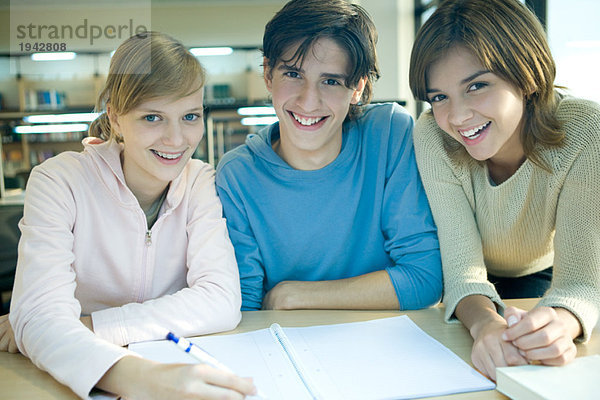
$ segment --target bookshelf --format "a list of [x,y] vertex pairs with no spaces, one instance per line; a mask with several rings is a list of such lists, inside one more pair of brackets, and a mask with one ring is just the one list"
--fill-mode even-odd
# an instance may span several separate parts
[[6,188],[23,188],[29,172],[32,167],[61,152],[69,150],[78,151],[82,150],[81,141],[86,132],[43,133],[37,134],[15,134],[14,127],[24,124],[22,119],[30,115],[49,114],[58,114],[84,112],[91,112],[94,108],[93,104],[103,82],[103,78],[97,75],[84,79],[62,80],[42,80],[30,79],[17,75],[14,83],[18,97],[18,109],[9,109],[0,111],[0,175],[5,177],[0,188],[0,197],[2,197]]
[[[58,61],[51,64],[33,63],[23,57],[0,57],[0,63],[10,70],[11,74],[0,78],[0,92],[5,100],[0,110],[0,177],[4,176],[7,183],[7,188],[21,187],[31,168],[48,158],[66,150],[82,151],[81,139],[85,136],[86,132],[74,132],[63,134],[18,134],[14,132],[15,126],[24,125],[23,118],[33,115],[92,112],[95,101],[106,79],[97,71],[108,71],[109,54],[80,54],[75,61]],[[233,55],[225,57],[200,57],[207,71],[207,79],[205,87],[206,129],[205,137],[194,156],[215,165],[224,153],[244,141],[245,136],[261,127],[247,127],[240,124],[241,117],[236,112],[238,107],[263,103],[268,96],[259,67],[261,61],[258,50],[254,48],[236,48]]]

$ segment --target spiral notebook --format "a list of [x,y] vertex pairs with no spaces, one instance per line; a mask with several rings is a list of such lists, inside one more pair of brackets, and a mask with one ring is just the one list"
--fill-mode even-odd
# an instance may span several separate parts
[[[362,322],[294,328],[282,328],[277,323],[266,329],[237,334],[190,338],[192,342],[201,347],[241,376],[251,376],[260,391],[270,399],[326,399],[363,400],[415,398],[493,389],[495,385],[476,371],[447,348],[424,332],[407,315]],[[149,359],[168,363],[181,362],[196,363],[193,358],[166,341],[131,343],[129,349]]]

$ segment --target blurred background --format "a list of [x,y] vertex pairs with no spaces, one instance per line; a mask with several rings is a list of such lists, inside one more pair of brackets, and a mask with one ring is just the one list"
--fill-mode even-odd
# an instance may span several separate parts
[[[223,154],[243,142],[247,135],[276,120],[262,78],[261,40],[265,24],[286,2],[281,0],[0,0],[0,287],[2,306],[6,308],[16,261],[16,247],[19,236],[17,223],[21,215],[25,184],[32,167],[65,150],[82,150],[81,141],[94,114],[94,102],[106,76],[112,52],[121,42],[139,30],[154,30],[166,33],[180,40],[196,54],[209,73],[205,96],[206,136],[194,156],[216,165]],[[546,27],[549,40],[557,65],[557,84],[566,86],[573,95],[600,101],[600,79],[597,75],[597,67],[600,63],[600,4],[595,0],[527,0],[526,4],[533,9]],[[410,52],[416,30],[435,9],[436,0],[355,0],[371,14],[379,33],[378,52],[382,76],[375,86],[374,102],[393,101],[403,104],[415,118],[424,107],[412,99],[407,81]]]

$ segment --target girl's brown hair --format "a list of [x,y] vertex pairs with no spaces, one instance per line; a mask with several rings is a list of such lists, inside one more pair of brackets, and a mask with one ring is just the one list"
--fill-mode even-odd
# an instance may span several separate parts
[[198,60],[178,41],[167,35],[156,32],[147,32],[131,37],[121,44],[112,57],[105,86],[99,95],[96,104],[96,110],[103,113],[90,125],[89,135],[104,139],[122,141],[111,128],[110,122],[105,107],[110,104],[111,110],[120,115],[127,113],[146,101],[158,97],[169,96],[184,97],[202,89],[205,79],[205,72]]
[[[536,150],[538,144],[557,146],[563,143],[564,137],[560,124],[556,117],[556,111],[558,103],[554,83],[556,70],[543,27],[534,14],[518,0],[443,0],[437,9],[418,31],[413,45],[410,63],[409,82],[412,92],[416,99],[428,102],[427,91],[427,74],[431,65],[445,55],[449,49],[457,45],[463,46],[472,52],[484,67],[521,90],[525,98],[525,108],[520,139],[526,156],[538,165],[548,170],[548,166],[539,156]],[[462,147],[456,141],[447,146],[454,150]]]

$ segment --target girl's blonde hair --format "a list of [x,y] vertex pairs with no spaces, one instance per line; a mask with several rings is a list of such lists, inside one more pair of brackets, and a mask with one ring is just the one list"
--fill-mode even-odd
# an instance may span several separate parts
[[[409,85],[416,99],[428,102],[427,91],[427,73],[432,64],[444,56],[450,48],[460,45],[471,51],[485,68],[513,85],[522,91],[526,103],[520,140],[527,158],[543,168],[550,170],[536,149],[538,144],[556,146],[561,145],[565,137],[555,113],[558,103],[554,84],[556,69],[546,38],[544,29],[535,15],[523,4],[517,0],[448,0],[442,1],[437,9],[418,31],[413,46],[410,63],[409,78]],[[447,149],[458,151],[462,146],[455,141],[446,145]]]
[[107,140],[123,140],[112,130],[105,106],[110,105],[112,111],[119,115],[127,113],[146,101],[155,98],[166,96],[184,97],[202,89],[205,81],[205,71],[197,59],[180,42],[165,34],[157,32],[147,32],[131,37],[121,44],[112,57],[107,79],[103,89],[99,95],[96,104],[96,110],[103,113],[90,125],[89,135]]

